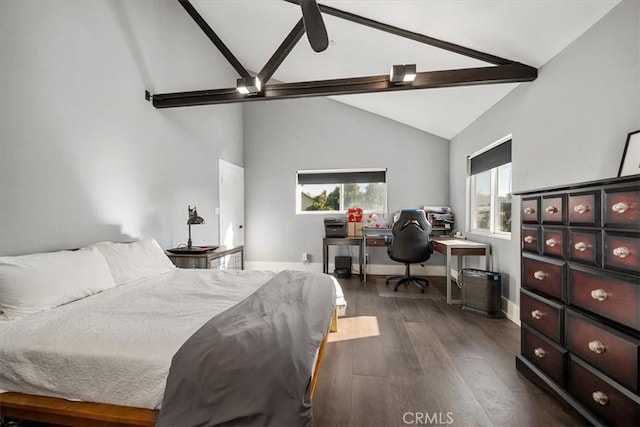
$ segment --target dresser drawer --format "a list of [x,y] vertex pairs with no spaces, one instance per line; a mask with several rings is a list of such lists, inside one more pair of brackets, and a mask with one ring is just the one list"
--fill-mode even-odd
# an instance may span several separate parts
[[629,234],[625,235],[608,232],[604,232],[604,249],[605,253],[604,262],[605,267],[629,272],[637,275],[640,271],[640,235]]
[[604,214],[605,226],[614,226],[633,229],[640,229],[640,189],[635,188],[633,189],[613,189],[605,190]]
[[638,426],[640,422],[640,398],[604,376],[586,363],[571,355],[569,365],[569,390],[572,395],[589,410],[608,425],[615,426]]
[[530,226],[523,226],[521,235],[522,239],[522,250],[527,251],[534,253],[540,253],[540,239],[541,231],[540,227]]
[[568,207],[569,225],[579,225],[600,226],[601,220],[600,191],[593,191],[591,192],[570,194],[568,198]]
[[557,195],[555,196],[547,196],[542,198],[542,204],[541,208],[542,212],[542,224],[566,224],[566,197],[563,195]]
[[527,223],[540,223],[540,200],[539,196],[534,198],[526,198],[522,200],[522,210],[521,214],[522,218],[522,222]]
[[565,275],[565,262],[551,259],[534,258],[523,254],[522,261],[522,283],[524,287],[530,288],[554,297],[560,300],[564,300],[563,291],[563,286]]
[[366,240],[366,245],[369,246],[387,246],[387,244],[384,238],[384,237],[377,236],[375,237],[368,237]]
[[561,345],[563,344],[563,338],[564,310],[562,306],[525,290],[521,288],[520,301],[520,311],[521,321],[525,323],[552,340]]
[[575,305],[613,320],[636,330],[640,330],[640,284],[637,283],[637,279],[626,278],[622,276],[570,265],[568,275],[568,300],[570,304]]
[[597,231],[571,229],[569,232],[568,255],[569,260],[586,264],[598,266],[602,266],[602,243],[601,232]]
[[576,354],[602,372],[609,375],[615,380],[631,390],[638,392],[638,353],[640,341],[623,333],[598,323],[571,310],[566,310],[565,328],[567,349],[572,353]]
[[560,228],[545,227],[543,230],[542,246],[543,250],[542,251],[544,255],[557,257],[558,258],[564,258],[565,250],[565,230]]
[[522,342],[521,340],[522,353],[525,357],[538,367],[557,383],[564,387],[566,386],[565,377],[567,355],[567,351],[552,342],[523,323],[522,328]]

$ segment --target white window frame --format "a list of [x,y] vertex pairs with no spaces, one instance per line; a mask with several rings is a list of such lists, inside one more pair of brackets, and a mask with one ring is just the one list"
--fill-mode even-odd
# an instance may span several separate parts
[[[327,215],[346,214],[348,210],[322,211],[304,211],[300,209],[301,203],[302,186],[298,182],[298,172],[309,173],[334,173],[365,172],[388,172],[386,168],[356,168],[354,169],[332,169],[310,170],[301,170],[296,173],[296,185],[295,208],[296,215]],[[388,210],[388,182],[384,181],[384,205],[382,211],[374,210],[364,210],[362,214],[368,214],[373,213],[385,215]],[[340,206],[344,207],[344,191],[340,191]],[[345,184],[337,184],[341,186]]]
[[499,204],[498,189],[499,184],[498,175],[498,170],[501,165],[488,170],[490,173],[490,207],[489,230],[483,229],[475,228],[476,217],[475,216],[476,208],[475,204],[476,200],[474,189],[475,189],[475,175],[471,175],[471,159],[480,155],[512,139],[512,135],[511,133],[467,157],[467,162],[466,199],[468,208],[467,212],[466,229],[469,233],[510,240],[512,232],[499,231],[498,216],[498,208]]

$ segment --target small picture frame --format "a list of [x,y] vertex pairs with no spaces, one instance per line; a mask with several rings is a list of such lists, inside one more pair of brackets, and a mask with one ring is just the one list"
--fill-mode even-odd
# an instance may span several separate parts
[[640,174],[640,130],[638,130],[628,134],[622,158],[618,174],[618,177]]

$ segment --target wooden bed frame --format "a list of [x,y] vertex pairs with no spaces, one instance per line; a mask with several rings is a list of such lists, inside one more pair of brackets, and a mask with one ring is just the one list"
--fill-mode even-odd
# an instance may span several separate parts
[[[159,411],[148,409],[97,403],[71,401],[59,398],[46,397],[12,392],[0,393],[0,417],[11,417],[29,421],[43,422],[67,426],[90,427],[117,427],[138,426],[151,427],[155,426]],[[328,336],[328,332],[321,343],[318,352],[317,362],[314,368],[311,386],[311,397],[313,398],[318,381]],[[337,329],[337,313],[334,309],[330,330]]]

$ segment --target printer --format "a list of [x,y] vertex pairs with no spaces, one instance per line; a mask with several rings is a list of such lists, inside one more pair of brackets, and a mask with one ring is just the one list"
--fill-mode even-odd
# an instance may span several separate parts
[[346,219],[334,218],[325,218],[324,221],[325,233],[325,237],[347,237],[347,223]]

